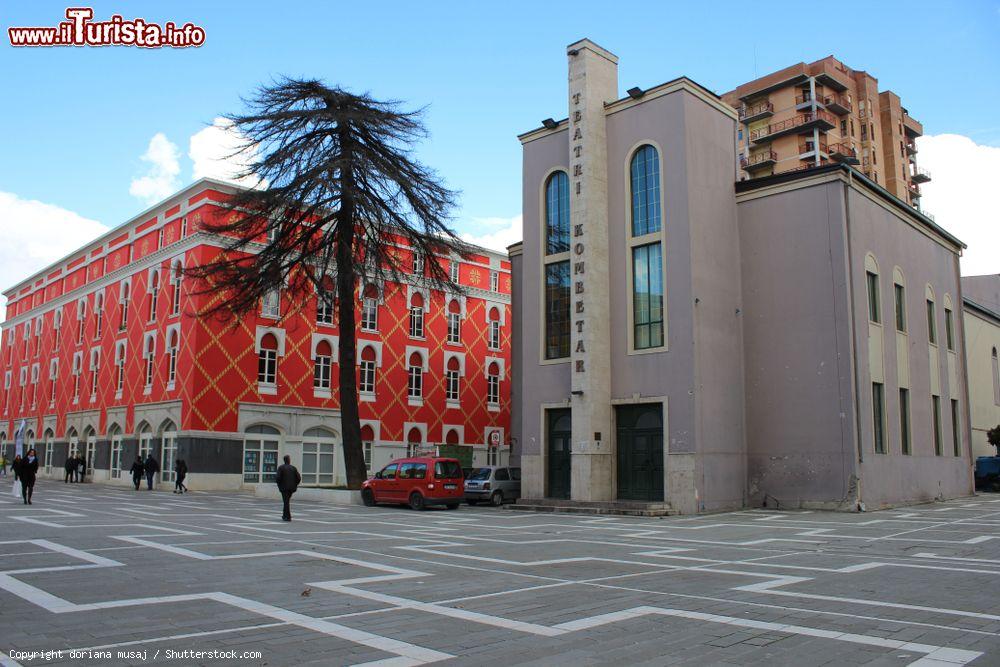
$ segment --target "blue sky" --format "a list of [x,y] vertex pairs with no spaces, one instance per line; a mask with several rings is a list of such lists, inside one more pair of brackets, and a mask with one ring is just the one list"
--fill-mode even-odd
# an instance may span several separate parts
[[[207,44],[197,49],[76,48],[12,49],[4,36],[0,51],[0,81],[5,94],[0,109],[0,192],[58,207],[107,225],[117,225],[145,208],[147,203],[129,193],[130,184],[149,169],[140,158],[158,132],[179,149],[180,185],[193,180],[188,140],[220,114],[241,109],[240,97],[276,75],[309,76],[428,109],[426,120],[432,138],[419,147],[418,156],[462,192],[455,227],[475,234],[489,231],[485,218],[511,218],[521,212],[520,147],[515,135],[539,125],[541,118],[565,116],[565,45],[586,35],[620,56],[620,88],[653,85],[685,74],[720,94],[744,81],[794,63],[834,54],[852,68],[872,71],[882,86],[895,91],[929,134],[962,134],[981,147],[1000,147],[1000,2],[681,3],[667,2],[409,2],[94,2],[98,20],[116,13],[162,23],[192,21],[206,28]],[[67,4],[39,1],[14,3],[6,1],[1,25],[56,25]]]

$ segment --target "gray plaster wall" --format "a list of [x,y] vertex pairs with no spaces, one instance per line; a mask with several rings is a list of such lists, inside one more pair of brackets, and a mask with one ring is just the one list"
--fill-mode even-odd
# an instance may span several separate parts
[[[861,442],[860,453],[861,500],[870,508],[909,502],[968,495],[972,493],[971,459],[964,326],[961,309],[958,247],[946,247],[905,220],[902,216],[869,197],[862,190],[841,185],[839,189],[847,193],[854,296],[853,305],[859,381],[858,386]],[[878,262],[884,348],[882,356],[885,372],[887,454],[874,453],[870,364],[880,362],[869,358],[867,287],[865,283],[865,257],[870,252]],[[907,330],[906,337],[911,413],[912,455],[901,454],[897,357],[897,339],[893,314],[893,267],[899,267],[905,279]],[[938,340],[936,360],[940,380],[942,455],[937,457],[934,450],[931,399],[931,377],[925,293],[928,284],[934,292]],[[955,352],[947,351],[944,308],[946,294],[951,299],[955,337]],[[960,456],[954,457],[950,399],[959,400]],[[956,368],[953,379],[948,367],[950,355]]]
[[[520,326],[512,325],[511,376],[510,390],[512,406],[520,406],[523,394],[524,356],[522,332]],[[522,319],[522,302],[523,296],[520,278],[523,271],[523,256],[519,253],[510,257],[512,278],[511,293],[511,311],[513,323],[520,323]],[[518,407],[512,409],[511,418],[511,455],[510,466],[521,466],[522,428],[523,411]]]
[[786,507],[852,505],[855,492],[856,429],[853,396],[852,338],[848,318],[847,258],[842,185],[826,183],[752,199],[742,196],[738,205],[742,269],[748,504],[752,506]]
[[963,295],[976,303],[989,309],[996,313],[1000,313],[1000,273],[975,276],[966,276],[961,278],[961,284]]

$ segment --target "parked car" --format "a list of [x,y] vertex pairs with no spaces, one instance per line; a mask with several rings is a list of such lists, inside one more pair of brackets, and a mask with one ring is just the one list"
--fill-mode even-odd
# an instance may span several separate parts
[[462,500],[464,492],[464,478],[461,466],[457,459],[434,457],[411,457],[392,462],[363,483],[361,496],[365,506],[373,506],[380,503],[409,505],[413,510],[422,510],[428,505],[443,505],[450,509],[456,509]]
[[484,466],[476,469],[465,481],[465,499],[471,506],[483,501],[487,501],[497,507],[506,501],[513,501],[520,497],[521,487],[521,469],[516,467],[492,466]]

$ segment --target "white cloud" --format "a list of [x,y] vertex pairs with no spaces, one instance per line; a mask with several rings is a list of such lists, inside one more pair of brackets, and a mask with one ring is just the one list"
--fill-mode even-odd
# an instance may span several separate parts
[[193,176],[195,180],[207,177],[251,187],[256,184],[257,179],[238,177],[247,169],[247,160],[252,161],[253,157],[242,154],[236,155],[245,145],[245,137],[234,128],[232,122],[226,118],[216,117],[212,124],[191,136],[188,155],[193,163]]
[[180,152],[177,146],[168,140],[163,133],[157,133],[151,139],[145,154],[141,156],[141,160],[150,164],[147,174],[133,179],[129,189],[130,194],[142,200],[148,205],[154,204],[172,194],[181,187],[178,178],[180,171]]
[[39,201],[23,199],[12,193],[0,191],[0,235],[3,239],[0,249],[0,289],[7,289],[104,233],[109,229],[99,222],[86,218],[66,209]]
[[459,235],[464,241],[502,252],[506,252],[508,246],[522,240],[522,214],[507,218],[498,217],[474,218],[470,226],[476,228],[479,233],[464,232]]
[[1000,148],[978,144],[968,137],[956,134],[927,135],[918,139],[918,163],[932,173],[932,180],[922,186],[921,206],[934,215],[937,223],[969,246],[961,260],[961,275],[975,275],[1000,272],[1000,217],[990,195],[995,186],[994,181],[1000,172]]

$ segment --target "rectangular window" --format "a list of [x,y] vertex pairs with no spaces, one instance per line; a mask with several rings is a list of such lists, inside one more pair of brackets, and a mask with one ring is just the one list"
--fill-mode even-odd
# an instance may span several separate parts
[[911,438],[909,398],[908,389],[900,387],[899,394],[900,427],[901,449],[902,454],[907,455],[911,455]]
[[945,316],[946,338],[946,344],[949,351],[955,351],[954,340],[954,335],[952,311],[946,307],[944,310]]
[[363,331],[372,332],[377,332],[378,326],[377,320],[378,306],[376,298],[364,297],[362,305],[362,310],[361,327]]
[[460,386],[459,371],[455,370],[446,371],[446,400],[451,401],[459,401],[459,388]]
[[419,251],[415,251],[413,256],[413,260],[412,265],[413,274],[420,276],[424,274],[424,257]]
[[448,328],[447,343],[460,344],[460,313],[448,313]]
[[880,311],[879,294],[878,275],[871,272],[866,272],[869,310],[869,318],[872,323],[880,323]]
[[930,344],[937,344],[936,333],[936,328],[934,308],[934,302],[928,299],[926,302],[927,316],[928,340]]
[[262,384],[276,384],[276,378],[277,350],[262,349],[259,354],[258,375],[258,382]]
[[110,465],[111,479],[119,479],[121,476],[121,462],[122,438],[119,434],[112,437],[111,448]]
[[264,294],[261,305],[261,315],[265,317],[276,318],[280,317],[280,291],[276,290],[272,290]]
[[413,398],[422,398],[422,375],[423,369],[419,366],[410,366],[408,370],[408,397]]
[[424,323],[423,308],[418,306],[410,307],[409,328],[409,334],[411,338],[424,338]]
[[500,350],[501,344],[500,340],[501,336],[501,323],[497,320],[491,320],[489,324],[489,348],[493,350]]
[[897,331],[906,332],[905,290],[903,286],[898,284],[894,284],[895,308],[895,323]]
[[875,452],[879,454],[886,454],[885,431],[885,411],[884,388],[883,384],[879,383],[872,383],[873,419],[873,435]]
[[302,485],[316,485],[333,484],[334,451],[335,447],[333,443],[323,442],[315,443],[303,442],[302,467]]
[[499,375],[488,375],[487,392],[487,400],[488,404],[497,405],[499,402],[500,391],[499,390],[500,382]]
[[490,271],[490,290],[493,292],[499,292],[499,272],[495,271]]
[[370,474],[371,472],[372,460],[372,447],[373,443],[370,441],[365,441],[361,444],[363,445],[363,450],[364,460],[366,468],[367,473]]
[[125,371],[125,366],[124,352],[123,351],[121,358],[116,361],[117,368],[116,393],[120,394],[123,390]]
[[376,361],[362,361],[360,364],[360,369],[359,392],[373,394],[375,393],[376,379]]
[[327,390],[331,389],[331,376],[332,360],[330,356],[322,355],[317,355],[314,366],[314,388],[318,389]]
[[959,402],[953,398],[950,402],[951,410],[952,435],[953,443],[953,452],[956,457],[961,456],[961,446],[959,407]]
[[663,291],[661,243],[654,243],[633,248],[633,290],[634,348],[638,350],[659,347],[664,345],[663,324]]
[[153,384],[155,364],[155,356],[153,352],[149,352],[146,361],[145,384],[145,388],[150,388]]
[[176,379],[177,356],[178,350],[176,344],[175,344],[168,349],[168,383],[174,383]]
[[932,402],[933,437],[935,454],[939,456],[943,455],[941,425],[940,400],[940,396],[932,395]]
[[557,359],[570,357],[570,265],[568,261],[547,264],[545,268],[546,277],[545,294],[545,359]]
[[316,320],[318,324],[333,325],[334,321],[334,301],[332,293],[324,290],[318,292],[317,301],[317,315]]
[[275,440],[246,440],[244,446],[244,462],[243,466],[244,482],[249,483],[275,483],[278,464],[278,456],[279,442]]
[[459,284],[460,272],[460,263],[452,259],[449,263],[449,267],[450,281],[455,284]]

